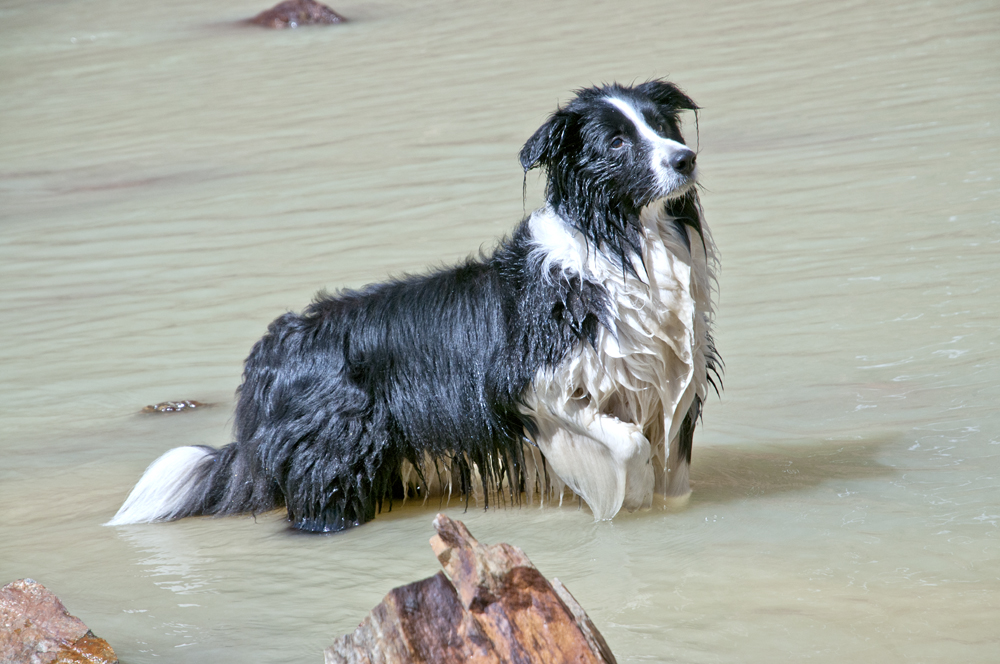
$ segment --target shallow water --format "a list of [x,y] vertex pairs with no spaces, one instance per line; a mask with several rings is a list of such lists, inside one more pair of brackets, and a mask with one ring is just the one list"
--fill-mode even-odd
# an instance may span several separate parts
[[[1000,324],[1000,140],[1000,8],[993,2],[811,3],[536,3],[346,2],[334,6],[354,22],[333,28],[274,32],[233,25],[267,6],[241,1],[116,4],[101,0],[41,4],[20,0],[0,7],[0,569],[0,583],[27,576],[43,581],[127,662],[320,662],[322,648],[354,627],[388,590],[439,569],[427,543],[437,505],[398,507],[362,528],[330,537],[291,534],[279,517],[204,519],[116,529],[103,527],[148,462],[173,445],[226,443],[242,358],[276,314],[303,306],[317,289],[361,284],[461,258],[509,230],[524,212],[516,151],[549,112],[577,86],[669,75],[703,106],[698,129],[705,209],[723,256],[717,338],[728,368],[723,398],[710,400],[696,440],[690,503],[595,523],[577,506],[466,511],[455,501],[446,510],[485,542],[507,541],[522,547],[545,575],[559,577],[587,609],[621,662],[884,661],[996,661],[1000,655]],[[172,416],[139,415],[143,405],[172,399],[198,399],[216,407]],[[526,208],[540,200],[540,181],[530,177]]]

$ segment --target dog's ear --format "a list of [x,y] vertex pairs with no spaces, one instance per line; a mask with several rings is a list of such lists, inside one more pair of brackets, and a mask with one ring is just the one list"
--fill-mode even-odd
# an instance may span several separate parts
[[692,110],[698,110],[699,106],[676,86],[671,83],[665,81],[653,80],[636,87],[637,91],[643,93],[659,106],[666,107],[671,110],[683,109]]
[[528,140],[522,148],[519,154],[519,160],[525,172],[540,165],[546,165],[551,162],[564,146],[566,135],[570,122],[570,115],[563,110],[559,110],[550,117]]

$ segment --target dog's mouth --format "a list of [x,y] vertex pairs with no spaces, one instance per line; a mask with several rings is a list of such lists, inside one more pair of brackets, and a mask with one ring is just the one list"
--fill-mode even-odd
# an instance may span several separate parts
[[697,153],[684,145],[675,143],[667,150],[657,153],[658,161],[654,162],[654,169],[661,191],[661,198],[674,199],[684,196],[696,184],[698,172],[697,165]]
[[644,204],[645,205],[664,200],[671,201],[677,200],[685,197],[697,186],[697,173],[696,171],[687,176],[677,175],[665,182],[661,182],[650,191]]
[[670,200],[675,200],[685,196],[697,185],[697,173],[696,172],[688,176],[684,176],[683,182],[668,192],[664,197]]

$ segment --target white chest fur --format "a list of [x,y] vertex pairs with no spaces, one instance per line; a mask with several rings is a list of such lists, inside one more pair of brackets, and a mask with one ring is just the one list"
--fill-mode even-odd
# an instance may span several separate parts
[[641,215],[643,238],[642,261],[634,260],[638,278],[615,265],[551,209],[536,210],[529,223],[536,246],[533,257],[541,262],[545,275],[552,266],[605,286],[611,298],[611,329],[601,328],[595,345],[582,344],[557,366],[540,371],[525,395],[526,409],[539,425],[535,442],[553,472],[587,502],[598,519],[612,518],[623,506],[629,510],[650,506],[654,492],[676,496],[689,493],[686,459],[681,459],[677,449],[680,426],[696,395],[705,398],[707,389],[706,356],[710,318],[713,250],[707,228],[702,226],[707,248],[699,235],[664,215],[661,202],[646,208]]

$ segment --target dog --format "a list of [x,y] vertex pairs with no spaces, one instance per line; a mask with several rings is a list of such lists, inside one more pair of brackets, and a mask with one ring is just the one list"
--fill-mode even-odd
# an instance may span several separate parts
[[596,519],[611,519],[620,511],[650,507],[654,495],[687,496],[694,429],[711,385],[718,392],[721,362],[712,339],[716,252],[697,194],[697,154],[686,145],[679,129],[679,113],[699,107],[673,83],[656,80],[633,86],[611,84],[580,90],[533,134],[518,155],[525,174],[539,166],[547,171],[545,205],[523,220],[490,254],[471,258],[458,266],[332,294],[321,293],[301,314],[288,313],[275,320],[247,357],[235,415],[235,442],[218,449],[190,445],[168,451],[147,469],[109,525],[172,520],[188,516],[258,513],[284,507],[293,528],[318,532],[338,531],[370,521],[394,497],[452,491],[499,500],[519,500],[522,493],[561,496],[565,486],[587,503]]

